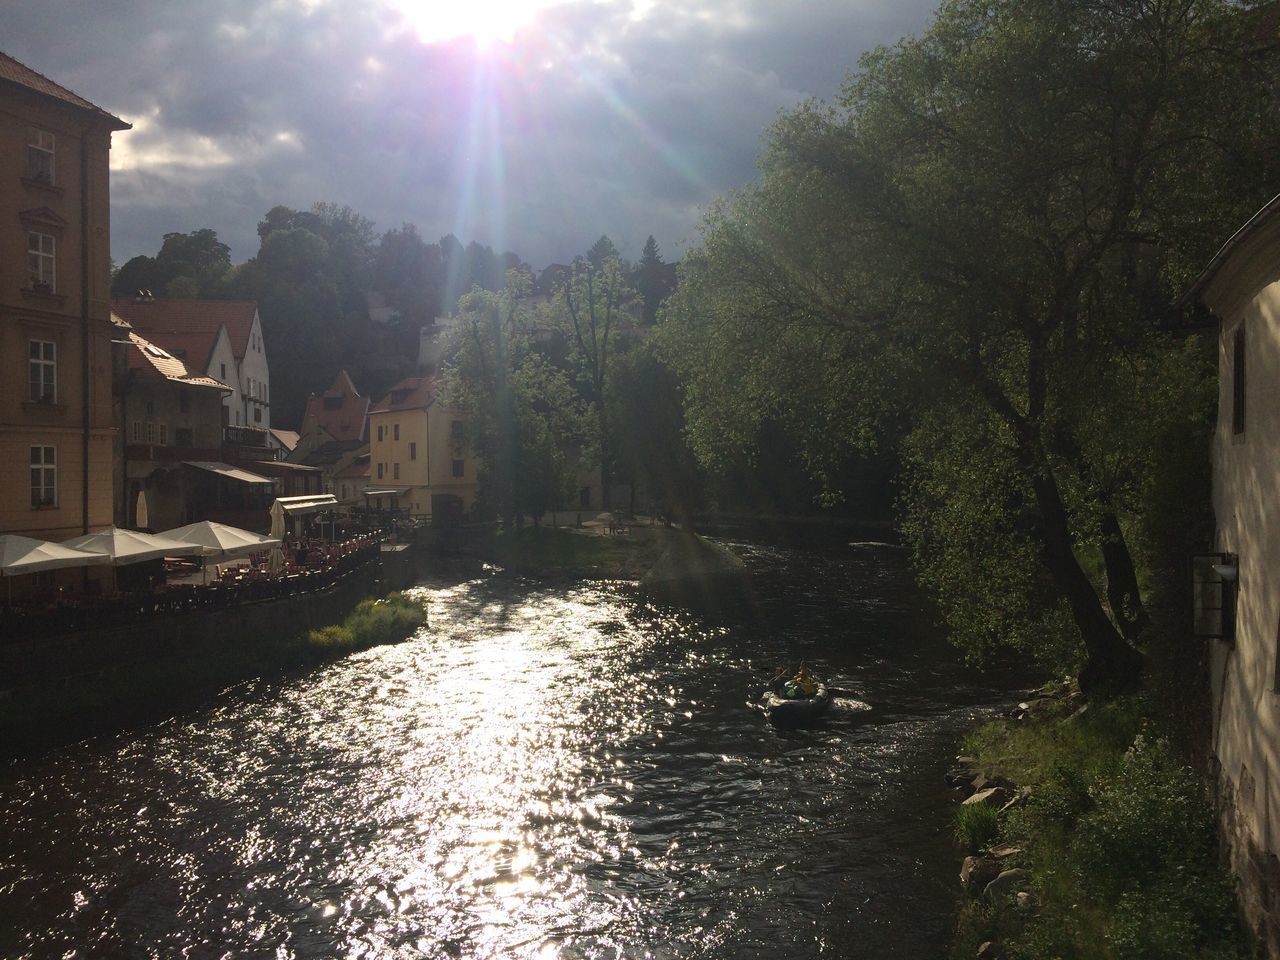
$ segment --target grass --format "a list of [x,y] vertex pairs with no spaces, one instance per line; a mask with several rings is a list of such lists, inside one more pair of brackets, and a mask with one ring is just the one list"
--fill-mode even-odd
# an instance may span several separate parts
[[[997,940],[1009,960],[1172,960],[1188,957],[1241,960],[1249,954],[1237,920],[1231,880],[1218,864],[1214,821],[1201,781],[1173,755],[1144,697],[1132,697],[1097,705],[1076,719],[991,723],[968,736],[963,749],[986,771],[1032,788],[1031,801],[997,821],[995,839],[1014,842],[1023,852],[1007,864],[1029,868],[1036,907],[1031,910],[974,899],[963,905],[952,955],[971,958],[982,941]],[[956,822],[956,837],[967,847],[990,828],[959,812]]]
[[957,844],[968,853],[975,854],[996,842],[999,836],[1000,828],[996,810],[986,805],[978,804],[958,807],[953,824],[953,835]]
[[311,648],[329,657],[378,645],[403,641],[413,634],[425,622],[425,611],[422,603],[399,593],[393,593],[381,600],[362,600],[341,625],[334,625],[310,631],[306,639]]

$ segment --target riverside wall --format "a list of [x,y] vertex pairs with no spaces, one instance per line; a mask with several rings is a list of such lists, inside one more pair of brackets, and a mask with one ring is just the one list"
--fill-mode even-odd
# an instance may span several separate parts
[[373,561],[355,569],[326,589],[214,609],[193,609],[122,625],[76,631],[30,639],[8,639],[0,645],[0,691],[13,695],[26,689],[125,670],[134,664],[218,656],[235,657],[248,653],[266,637],[292,636],[339,621],[361,600],[383,589],[380,562]]

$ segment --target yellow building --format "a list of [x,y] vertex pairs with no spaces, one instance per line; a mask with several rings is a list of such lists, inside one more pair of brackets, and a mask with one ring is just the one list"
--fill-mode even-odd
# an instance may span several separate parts
[[0,54],[0,265],[0,400],[0,531],[58,540],[110,525],[113,517],[113,445],[108,166],[111,132],[130,129],[129,125],[4,54]]
[[378,490],[395,492],[400,509],[421,517],[429,516],[440,523],[472,512],[477,490],[477,460],[460,439],[465,416],[460,410],[446,408],[438,398],[436,377],[406,378],[390,390],[386,398],[368,409],[370,461],[367,493],[372,498]]

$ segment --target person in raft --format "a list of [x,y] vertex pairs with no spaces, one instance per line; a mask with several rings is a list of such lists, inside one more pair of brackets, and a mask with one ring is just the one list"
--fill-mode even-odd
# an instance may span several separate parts
[[817,691],[817,683],[810,673],[803,660],[796,674],[786,685],[784,696],[795,699],[813,697]]

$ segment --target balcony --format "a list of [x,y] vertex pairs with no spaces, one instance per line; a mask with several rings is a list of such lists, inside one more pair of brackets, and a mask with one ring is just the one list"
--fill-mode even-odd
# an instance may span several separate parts
[[223,437],[224,443],[247,447],[269,448],[268,433],[266,429],[243,426],[223,426]]

